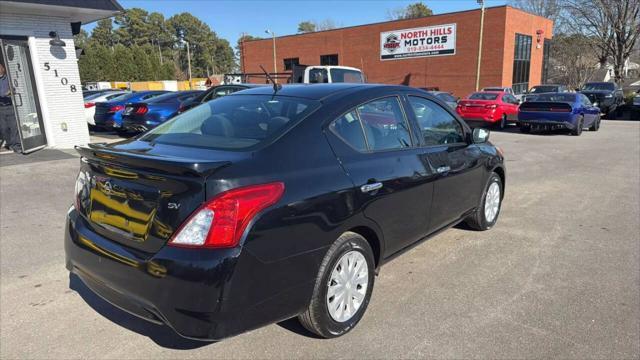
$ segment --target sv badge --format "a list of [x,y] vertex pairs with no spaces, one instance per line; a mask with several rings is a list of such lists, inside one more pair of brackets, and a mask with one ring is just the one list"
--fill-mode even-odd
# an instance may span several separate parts
[[171,202],[167,204],[168,209],[178,210],[182,204],[178,203]]

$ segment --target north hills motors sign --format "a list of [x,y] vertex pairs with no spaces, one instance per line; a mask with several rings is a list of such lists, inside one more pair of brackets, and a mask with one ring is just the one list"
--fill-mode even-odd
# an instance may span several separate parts
[[391,60],[421,57],[451,55],[455,55],[456,37],[456,24],[441,25],[384,32],[380,33],[380,56],[381,60]]

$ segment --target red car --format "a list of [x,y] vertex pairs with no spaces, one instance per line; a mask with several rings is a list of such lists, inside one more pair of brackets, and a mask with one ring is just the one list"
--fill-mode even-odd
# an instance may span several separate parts
[[463,119],[469,123],[481,123],[498,126],[502,129],[510,122],[516,122],[518,113],[519,101],[512,95],[506,92],[490,91],[474,92],[466,98],[459,101],[456,111]]

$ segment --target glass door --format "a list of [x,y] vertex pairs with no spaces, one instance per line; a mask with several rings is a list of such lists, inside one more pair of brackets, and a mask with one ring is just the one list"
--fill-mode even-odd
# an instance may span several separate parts
[[2,54],[6,70],[10,84],[9,88],[19,135],[23,153],[27,153],[46,146],[46,140],[39,103],[37,96],[36,88],[27,40],[1,38],[0,43],[2,50]]

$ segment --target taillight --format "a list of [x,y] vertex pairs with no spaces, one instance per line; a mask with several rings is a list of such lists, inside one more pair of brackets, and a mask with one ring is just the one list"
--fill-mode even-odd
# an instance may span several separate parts
[[549,108],[549,111],[552,112],[570,112],[573,111],[569,108]]
[[109,111],[111,112],[115,112],[120,111],[124,109],[124,106],[122,105],[116,105],[111,107],[110,107]]
[[495,104],[491,104],[489,105],[485,105],[485,108],[488,109],[496,109],[497,107],[497,105]]
[[86,103],[84,105],[85,108],[90,108],[96,105],[94,104],[96,103],[90,102]]
[[285,188],[283,182],[248,186],[230,190],[220,194],[205,203],[189,217],[169,242],[169,245],[184,247],[229,248],[237,246],[247,226],[256,214],[275,203],[282,197]]
[[138,115],[143,115],[147,113],[148,111],[148,110],[147,106],[141,106],[137,108],[136,107],[135,114]]

